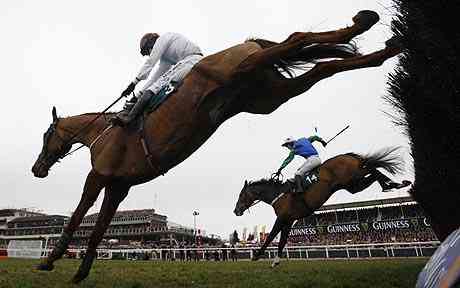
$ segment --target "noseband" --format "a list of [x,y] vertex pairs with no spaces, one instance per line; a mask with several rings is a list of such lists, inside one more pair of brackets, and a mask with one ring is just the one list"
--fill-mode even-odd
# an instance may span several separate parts
[[65,156],[67,151],[71,148],[72,144],[69,143],[58,134],[56,129],[57,125],[57,121],[54,121],[50,126],[47,132],[47,134],[44,145],[44,150],[45,148],[48,144],[50,135],[54,135],[61,141],[61,145],[57,152],[53,153],[46,151],[47,155],[40,160],[40,165],[47,167],[49,163],[53,163],[57,162]]

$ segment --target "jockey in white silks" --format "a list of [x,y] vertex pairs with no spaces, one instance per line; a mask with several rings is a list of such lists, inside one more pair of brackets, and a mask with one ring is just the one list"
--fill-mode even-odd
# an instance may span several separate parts
[[[166,33],[161,36],[155,33],[147,33],[142,38],[140,42],[140,52],[142,56],[148,56],[136,77],[122,93],[123,96],[127,96],[132,93],[139,82],[148,78],[144,86],[136,95],[137,101],[131,109],[128,102],[124,109],[130,110],[129,113],[120,113],[113,119],[113,123],[123,126],[128,124],[140,114],[152,97],[156,96],[158,92],[171,82],[180,83],[190,71],[196,63],[202,59],[203,55],[200,48],[185,37],[177,33]],[[157,71],[153,71],[154,66],[158,63]],[[134,103],[135,99],[130,101]]]

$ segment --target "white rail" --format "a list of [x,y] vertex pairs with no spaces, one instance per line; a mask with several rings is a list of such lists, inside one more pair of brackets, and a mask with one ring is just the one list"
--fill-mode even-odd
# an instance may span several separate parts
[[[441,242],[432,240],[431,242],[412,242],[390,243],[361,244],[337,245],[289,246],[285,247],[281,256],[288,258],[299,259],[314,259],[341,258],[345,259],[354,258],[381,258],[404,257],[428,257],[432,255]],[[254,252],[260,248],[258,245],[253,247],[218,248],[212,247],[157,249],[138,248],[122,249],[98,249],[99,259],[113,259],[115,255],[119,259],[136,259],[146,255],[149,259],[158,260],[181,260],[179,259],[200,260],[206,258],[206,251],[210,252],[210,259],[214,258],[213,252],[217,251],[221,260],[224,258],[231,259],[233,249],[237,259],[251,259]],[[272,246],[267,248],[265,255],[268,259],[278,256],[277,247]],[[69,252],[74,253],[79,257],[85,251],[85,247],[81,249],[69,249]],[[47,253],[51,249],[46,249]]]

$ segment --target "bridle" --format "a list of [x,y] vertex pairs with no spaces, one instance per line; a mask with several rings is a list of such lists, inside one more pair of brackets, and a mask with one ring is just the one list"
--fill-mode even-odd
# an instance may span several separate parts
[[[61,139],[64,144],[62,146],[66,148],[68,152],[70,150],[72,145],[71,142],[73,140],[80,135],[93,124],[102,116],[106,117],[105,116],[105,113],[112,107],[117,103],[124,97],[127,97],[122,94],[121,96],[120,96],[101,112],[88,123],[83,127],[71,136],[69,139],[65,140],[56,133],[57,136]],[[83,144],[68,153],[61,153],[64,155],[59,155],[58,160],[72,154],[86,145]],[[56,129],[58,119],[51,124],[53,126],[54,124],[53,130],[54,128],[53,133]],[[133,96],[135,96],[134,93],[133,91]],[[70,146],[69,150],[67,148]],[[61,149],[59,150],[63,150],[65,149]]]
[[[253,200],[251,204],[246,208],[242,211],[244,211],[248,210],[249,214],[250,212],[250,210],[249,209],[257,204],[261,202],[261,200]],[[252,195],[254,194],[252,193],[251,193]],[[245,192],[248,193],[250,192]]]
[[[47,167],[51,163],[55,164],[54,163],[58,162],[68,154],[66,154],[71,148],[72,144],[71,144],[57,133],[57,126],[58,120],[55,120],[50,126],[47,132],[46,131],[47,137],[46,135],[47,139],[45,139],[44,148],[46,152],[46,156],[41,159],[40,158],[39,165]],[[49,136],[50,138],[52,134],[53,135],[57,137],[61,143],[60,147],[56,152],[52,153],[48,152],[46,148],[48,144],[49,140]]]

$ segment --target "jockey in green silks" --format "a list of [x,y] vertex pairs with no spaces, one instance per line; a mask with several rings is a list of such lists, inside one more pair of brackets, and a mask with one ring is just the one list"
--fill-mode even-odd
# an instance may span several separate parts
[[312,143],[316,141],[321,143],[325,148],[327,144],[321,137],[315,135],[308,138],[301,138],[296,140],[292,137],[288,137],[283,143],[282,145],[290,150],[288,157],[282,163],[276,174],[281,174],[281,172],[294,158],[296,154],[306,159],[303,165],[299,167],[295,174],[296,192],[303,192],[302,181],[303,177],[309,172],[315,168],[321,165],[321,160],[316,149],[312,144]]

